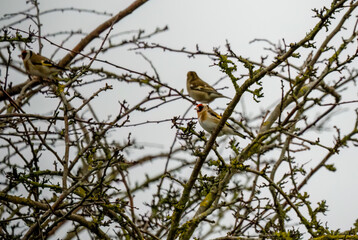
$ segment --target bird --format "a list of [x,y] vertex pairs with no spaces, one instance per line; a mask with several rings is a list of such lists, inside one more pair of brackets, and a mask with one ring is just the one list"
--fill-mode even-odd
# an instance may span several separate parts
[[195,100],[196,101],[203,103],[209,103],[213,101],[214,99],[219,98],[225,98],[232,99],[226,96],[225,96],[218,92],[211,86],[207,83],[201,79],[199,77],[196,72],[190,70],[187,74],[187,89],[189,96]]
[[[215,129],[219,123],[222,117],[213,110],[206,104],[198,104],[195,109],[197,111],[199,124],[201,125],[203,129],[212,134]],[[218,136],[227,135],[237,135],[245,139],[247,137],[246,136],[236,130],[227,122],[225,122],[225,124],[219,133]]]
[[32,76],[38,76],[44,78],[54,79],[55,75],[62,71],[68,70],[66,69],[57,65],[47,58],[38,54],[37,54],[30,50],[23,50],[21,54],[22,59],[27,73]]

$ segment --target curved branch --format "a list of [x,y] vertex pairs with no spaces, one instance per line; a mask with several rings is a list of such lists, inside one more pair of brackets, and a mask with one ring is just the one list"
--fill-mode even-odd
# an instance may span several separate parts
[[[130,5],[128,7],[100,25],[96,28],[78,43],[59,63],[58,62],[59,66],[66,66],[72,61],[74,57],[84,49],[90,42],[98,37],[104,31],[109,28],[122,19],[130,14],[149,0],[136,0]],[[18,94],[21,90],[27,83],[22,83],[6,90],[9,94],[11,96]],[[0,101],[5,100],[6,98],[4,93],[0,92]],[[40,82],[35,82],[32,87],[40,84]]]

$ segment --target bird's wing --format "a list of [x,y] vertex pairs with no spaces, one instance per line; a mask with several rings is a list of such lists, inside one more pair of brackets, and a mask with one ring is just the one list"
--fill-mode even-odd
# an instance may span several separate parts
[[54,63],[54,62],[47,58],[40,55],[38,55],[34,56],[31,60],[32,64],[35,65],[39,65],[43,66],[52,67],[59,69],[64,70],[64,68],[60,67]]
[[48,66],[51,67],[56,66],[54,63],[49,60],[42,60],[40,64],[44,66]]
[[[219,122],[221,120],[222,116],[218,114],[210,108],[209,110],[208,108],[208,112],[211,116],[215,117]],[[225,125],[234,130],[236,130],[227,122],[225,122]]]
[[209,107],[208,112],[209,114],[215,118],[219,120],[221,119],[221,116],[214,111],[210,108]]
[[191,83],[190,88],[193,90],[195,90],[208,93],[214,93],[219,94],[214,88],[207,84],[194,84],[196,83],[192,84]]
[[59,66],[52,62],[52,61],[48,59],[44,59],[39,63],[32,63],[35,65],[40,65],[50,67],[56,68],[62,70],[66,70],[66,69]]
[[30,58],[31,63],[34,65],[45,65],[45,66],[49,64],[53,64],[52,61],[47,58],[37,54],[33,53]]
[[[211,118],[217,122],[217,124],[218,124],[222,117],[222,116],[218,114],[210,108],[208,110],[208,114],[214,118]],[[225,124],[229,126],[231,128],[232,128],[231,125],[229,125],[226,121]]]

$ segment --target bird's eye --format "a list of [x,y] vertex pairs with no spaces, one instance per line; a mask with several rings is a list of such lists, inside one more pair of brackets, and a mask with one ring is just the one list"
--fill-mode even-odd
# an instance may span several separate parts
[[203,110],[203,105],[199,105],[198,108],[198,110],[199,112]]

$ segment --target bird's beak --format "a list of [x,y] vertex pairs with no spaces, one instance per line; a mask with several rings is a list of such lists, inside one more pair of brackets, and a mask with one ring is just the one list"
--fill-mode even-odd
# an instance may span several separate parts
[[199,111],[197,110],[199,110],[197,106],[196,105],[195,110]]

